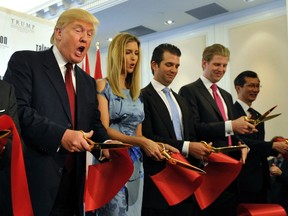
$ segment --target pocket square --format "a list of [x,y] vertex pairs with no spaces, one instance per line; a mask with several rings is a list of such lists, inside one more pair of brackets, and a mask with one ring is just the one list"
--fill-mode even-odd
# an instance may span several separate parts
[[0,110],[0,113],[5,112],[5,109],[1,109],[3,110]]

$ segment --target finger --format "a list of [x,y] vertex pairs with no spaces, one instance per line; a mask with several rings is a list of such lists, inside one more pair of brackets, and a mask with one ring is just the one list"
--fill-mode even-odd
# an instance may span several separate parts
[[87,137],[86,133],[82,130],[79,131],[82,133],[84,139],[85,139],[86,141]]
[[94,132],[95,131],[91,130],[88,132],[86,132],[82,130],[79,131],[82,133],[84,139],[86,140],[87,138],[91,138]]
[[159,161],[164,159],[164,157],[160,152],[156,152],[155,157],[155,159],[159,160]]
[[93,146],[88,144],[86,145],[84,145],[82,150],[80,151],[87,151],[91,152],[93,150]]
[[157,156],[155,155],[151,157],[153,158],[153,159],[157,161],[160,161],[160,158]]
[[174,153],[179,153],[179,150],[178,149],[171,146],[167,146],[169,147],[166,147],[166,149]]
[[78,147],[76,146],[71,146],[71,148],[70,152],[79,152],[80,151]]
[[110,151],[108,150],[103,150],[103,155],[108,158],[110,158]]
[[213,151],[211,150],[207,152],[206,155],[206,156],[210,156]]

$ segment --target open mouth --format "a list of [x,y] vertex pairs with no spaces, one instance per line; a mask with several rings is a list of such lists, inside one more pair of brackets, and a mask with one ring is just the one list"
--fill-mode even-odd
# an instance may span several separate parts
[[85,47],[83,46],[79,46],[81,47],[78,47],[77,51],[77,55],[81,55],[85,49]]

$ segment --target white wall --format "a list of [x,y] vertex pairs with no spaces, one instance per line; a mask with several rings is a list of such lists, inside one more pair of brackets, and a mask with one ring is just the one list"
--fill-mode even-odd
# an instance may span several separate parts
[[[288,53],[286,5],[278,1],[261,7],[260,7],[236,13],[228,16],[224,15],[212,20],[201,22],[197,24],[158,34],[154,34],[141,38],[141,43],[143,55],[142,64],[142,87],[146,86],[153,77],[150,68],[150,58],[154,48],[161,43],[166,42],[171,43],[179,47],[182,53],[181,64],[178,75],[172,84],[172,88],[176,91],[182,86],[197,79],[202,74],[201,63],[201,56],[204,48],[208,45],[215,43],[220,43],[228,47],[231,52],[231,58],[227,72],[219,84],[233,95],[235,100],[237,96],[233,85],[233,81],[237,74],[246,69],[255,70],[259,75],[263,86],[257,100],[254,104],[254,107],[261,112],[264,112],[274,105],[279,105],[272,113],[282,112],[281,116],[266,123],[266,140],[270,140],[273,136],[278,135],[288,137],[288,127],[286,123],[288,116],[286,109],[288,102],[286,96],[288,93],[286,86],[288,79],[288,74],[286,70],[288,67],[287,55]],[[107,48],[101,50],[102,72],[105,77]],[[95,50],[90,50],[92,56],[95,56]]]

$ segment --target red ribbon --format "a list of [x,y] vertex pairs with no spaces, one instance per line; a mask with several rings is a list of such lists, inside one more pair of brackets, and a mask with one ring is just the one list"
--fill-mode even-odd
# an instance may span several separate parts
[[[170,206],[175,205],[181,202],[193,194],[195,190],[199,187],[202,181],[202,175],[192,170],[187,169],[176,165],[173,165],[167,162],[165,168],[160,172],[150,177],[151,178],[160,191],[163,196],[166,200]],[[172,157],[179,160],[183,162],[190,163],[179,153],[173,153]]]
[[[282,142],[285,141],[288,145],[288,138],[286,138],[279,136],[277,136],[273,138],[272,141],[273,142]],[[288,160],[288,154],[286,153],[287,154],[282,154],[283,158],[287,160]]]
[[240,204],[238,207],[237,211],[237,215],[240,216],[287,216],[287,215],[284,209],[281,205],[275,204]]
[[93,211],[101,207],[106,204],[116,195],[129,179],[133,172],[134,166],[127,149],[111,150],[110,151],[111,160],[108,162],[101,163],[89,166],[88,171],[88,176],[86,180],[84,201],[85,203],[85,211]]
[[242,167],[242,163],[222,153],[212,153],[209,157],[208,165],[203,169],[208,173],[205,175],[203,175],[203,181],[199,187],[195,192],[195,196],[199,205],[201,209],[204,209],[217,199],[217,198],[232,182],[239,174]]
[[7,115],[0,115],[0,130],[7,130],[5,129],[11,130],[12,138],[12,142],[11,149],[12,147],[11,158],[12,158],[11,163],[11,188],[12,204],[13,212],[14,216],[33,216],[33,212],[31,202],[28,186],[26,175],[26,171],[24,163],[22,147],[21,141],[16,127],[11,117]]

